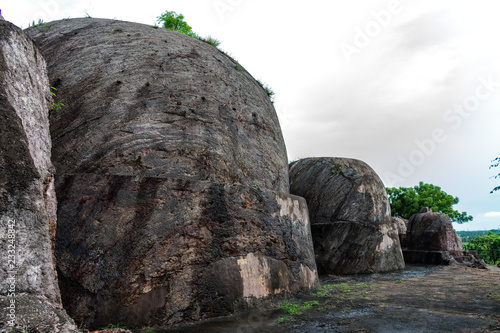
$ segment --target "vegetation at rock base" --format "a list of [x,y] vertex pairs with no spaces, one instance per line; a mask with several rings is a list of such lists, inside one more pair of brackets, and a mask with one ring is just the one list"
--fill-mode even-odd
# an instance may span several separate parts
[[439,187],[431,184],[420,182],[418,186],[410,187],[390,188],[386,188],[391,208],[392,215],[401,217],[408,219],[414,214],[419,213],[422,207],[427,207],[431,208],[433,212],[439,212],[448,216],[452,222],[456,222],[460,224],[467,222],[472,221],[473,217],[464,212],[458,212],[451,207],[459,202],[459,198],[448,194]]
[[485,260],[486,263],[495,265],[500,262],[500,233],[496,233],[492,231],[487,232],[489,233],[479,236],[477,236],[463,243],[464,249],[469,250],[474,250],[478,252],[481,258]]
[[[495,158],[497,159],[492,160],[493,165],[490,165],[490,169],[492,168],[499,167],[500,163],[500,157]],[[490,193],[494,193],[496,191],[500,191],[500,186],[498,186],[494,188]],[[491,177],[495,179],[496,179],[500,178],[500,173],[498,175]]]
[[[287,300],[281,305],[281,309],[282,309],[286,310],[289,315],[295,315],[303,313],[303,311],[311,309],[312,306],[318,306],[319,302],[315,300],[311,301],[307,301],[305,302],[301,305],[297,303],[292,303]],[[277,319],[279,324],[284,322],[294,320],[290,317],[281,317]]]

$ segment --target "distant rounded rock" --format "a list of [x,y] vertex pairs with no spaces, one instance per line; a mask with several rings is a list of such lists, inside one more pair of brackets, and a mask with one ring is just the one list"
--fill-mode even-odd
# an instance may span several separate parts
[[384,185],[376,173],[365,163],[358,160],[343,158],[308,158],[289,164],[291,193],[305,198],[308,204],[315,252],[318,269],[323,272],[338,274],[349,274],[392,271],[404,268],[404,262],[396,226],[391,222],[390,209]]
[[407,235],[407,244],[408,250],[433,251],[462,251],[463,249],[462,243],[460,238],[456,233],[449,217],[441,213],[426,212],[422,212],[411,216],[408,226]]

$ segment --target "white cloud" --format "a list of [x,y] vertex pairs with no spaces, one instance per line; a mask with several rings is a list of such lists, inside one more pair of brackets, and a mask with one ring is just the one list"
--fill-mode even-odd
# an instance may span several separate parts
[[500,217],[500,212],[487,212],[489,213],[485,213],[484,216],[489,218],[492,217]]

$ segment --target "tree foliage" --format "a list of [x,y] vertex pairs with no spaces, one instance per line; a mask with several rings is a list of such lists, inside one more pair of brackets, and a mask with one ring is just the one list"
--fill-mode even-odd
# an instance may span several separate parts
[[162,25],[163,28],[185,34],[194,37],[195,33],[192,31],[192,27],[187,24],[184,20],[184,16],[173,11],[166,11],[159,16],[157,22]]
[[464,244],[464,248],[468,250],[474,250],[478,252],[481,258],[485,260],[486,263],[491,264],[497,264],[500,260],[500,235],[496,233],[489,231],[486,235],[480,236],[474,238],[468,243]]
[[157,17],[157,21],[163,28],[181,33],[187,35],[205,42],[217,48],[221,44],[218,40],[209,36],[206,38],[200,36],[192,31],[192,27],[187,24],[184,20],[184,16],[182,14],[178,14],[174,11],[166,11]]
[[497,234],[500,238],[500,229],[492,229],[490,230],[479,230],[469,231],[471,230],[463,231],[456,231],[456,232],[460,237],[462,241],[464,244],[469,242],[473,239],[477,237],[486,235],[488,232],[492,232]]
[[414,214],[419,213],[422,207],[427,207],[431,208],[433,212],[440,212],[450,217],[452,222],[463,223],[473,220],[473,217],[464,212],[458,212],[451,207],[459,202],[459,198],[448,194],[439,187],[431,184],[420,182],[418,186],[411,187],[387,188],[386,189],[391,207],[392,214],[408,219]]
[[[500,157],[498,157],[491,162],[494,164],[490,165],[490,169],[496,167],[498,167],[500,164]],[[490,193],[492,193],[500,190],[500,186],[498,186],[494,188]],[[496,179],[500,178],[500,172],[498,175],[491,177]]]

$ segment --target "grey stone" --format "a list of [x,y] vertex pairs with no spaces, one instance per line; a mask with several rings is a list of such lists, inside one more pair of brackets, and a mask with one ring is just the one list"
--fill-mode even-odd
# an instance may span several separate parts
[[311,221],[311,227],[318,269],[322,272],[340,274],[350,274],[399,270],[405,268],[396,226],[391,220],[390,207],[384,185],[376,173],[365,162],[343,158],[308,158],[289,164],[291,193],[305,198],[308,204]]
[[225,315],[268,303],[274,299],[319,287],[305,199],[288,194],[239,185],[158,178],[139,178],[127,176],[81,175],[57,177],[57,188],[60,199],[56,249],[64,305],[77,321],[91,327],[101,327],[110,322],[121,322],[131,326],[170,326],[178,323]]
[[432,213],[432,209],[428,207],[425,207],[421,208],[421,209],[419,213]]
[[422,213],[414,214],[409,221],[407,233],[407,248],[410,250],[433,251],[462,251],[463,249],[461,239],[456,233],[449,217],[441,213],[424,212]]
[[213,180],[220,183],[235,183],[288,192],[288,163],[285,146],[276,112],[265,91],[253,77],[236,62],[211,45],[179,33],[146,25],[100,19],[85,18],[48,22],[42,27],[33,27],[25,30],[38,44],[47,61],[51,84],[57,88],[58,101],[65,105],[60,111],[51,113],[54,164],[59,174],[91,173],[199,180]]
[[406,236],[408,224],[409,221],[403,218],[397,217],[391,217],[392,222],[397,228],[401,246],[403,250],[407,247],[406,242]]
[[403,250],[404,258],[406,263],[411,264],[441,265],[450,265],[457,264],[457,262],[451,254],[447,251],[431,251],[409,250]]
[[20,329],[41,332],[73,332],[77,329],[62,307],[54,267],[49,228],[55,228],[57,202],[54,190],[53,167],[50,158],[51,145],[49,129],[48,112],[51,102],[45,61],[33,42],[17,27],[6,21],[0,21],[0,200],[0,248],[4,256],[0,262],[0,307],[5,310],[0,311],[0,320],[4,331]]
[[50,80],[57,89],[58,98],[65,106],[50,116],[53,142],[53,160],[57,169],[56,190],[59,200],[56,252],[63,303],[77,322],[95,328],[118,322],[133,326],[171,326],[179,323],[228,314],[268,303],[319,286],[306,203],[304,199],[289,194],[286,150],[275,110],[263,88],[236,62],[214,47],[188,36],[150,26],[109,20],[86,18],[45,23],[43,30],[36,27],[26,30],[39,45],[48,63]]

